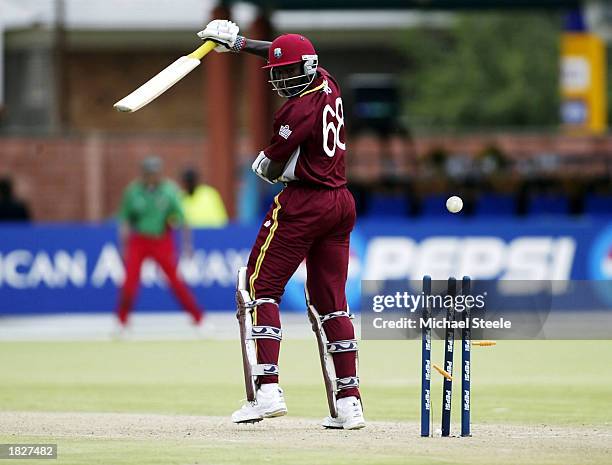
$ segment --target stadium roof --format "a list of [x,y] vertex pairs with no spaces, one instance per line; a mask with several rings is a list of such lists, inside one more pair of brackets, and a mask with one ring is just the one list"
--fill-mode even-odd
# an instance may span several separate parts
[[581,5],[581,0],[353,0],[349,1],[343,0],[249,0],[253,3],[268,7],[285,10],[328,9],[403,9],[431,9],[502,8],[575,8]]
[[[210,15],[211,10],[216,4],[216,0],[136,0],[63,0],[64,8],[64,22],[66,27],[72,29],[193,29],[195,25],[201,25]],[[25,23],[43,25],[52,24],[55,20],[55,9],[58,2],[54,0],[0,0],[0,25],[4,24],[10,27],[23,27]]]
[[[402,28],[426,21],[436,22],[437,18],[413,11],[417,9],[439,9],[511,7],[541,7],[558,8],[578,5],[578,0],[363,0],[251,0],[247,1],[231,1],[233,18],[241,25],[249,25],[255,14],[256,6],[262,6],[273,12],[272,21],[280,29],[299,27],[307,29],[390,28]],[[64,26],[68,29],[91,30],[196,30],[208,20],[212,9],[218,2],[214,0],[64,0]],[[55,9],[59,0],[0,0],[0,29],[26,28],[38,25],[45,26],[51,25],[55,19]],[[362,9],[375,10],[365,13]]]

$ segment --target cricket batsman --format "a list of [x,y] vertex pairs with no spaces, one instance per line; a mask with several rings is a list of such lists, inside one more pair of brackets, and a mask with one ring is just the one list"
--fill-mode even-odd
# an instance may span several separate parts
[[246,52],[268,59],[264,69],[268,72],[273,89],[286,100],[274,117],[272,141],[256,157],[251,169],[268,183],[284,182],[286,186],[276,197],[264,219],[250,254],[247,267],[239,270],[237,298],[247,402],[231,416],[235,423],[254,422],[285,415],[287,408],[279,381],[278,359],[282,335],[279,306],[287,282],[305,258],[307,267],[306,300],[309,317],[317,338],[330,415],[322,421],[325,428],[358,429],[365,427],[357,374],[357,344],[345,294],[349,255],[349,239],[356,217],[354,200],[346,186],[345,163],[346,144],[343,103],[337,81],[319,65],[317,53],[308,38],[297,34],[283,34],[272,42],[251,40],[239,35],[239,26],[227,20],[213,20],[198,34],[202,39],[217,42],[216,52]]

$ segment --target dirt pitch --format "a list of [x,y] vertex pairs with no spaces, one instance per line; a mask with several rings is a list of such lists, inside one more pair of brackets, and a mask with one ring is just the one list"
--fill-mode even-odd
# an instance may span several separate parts
[[234,425],[225,417],[103,413],[68,413],[2,412],[0,416],[0,436],[8,438],[30,437],[53,438],[61,445],[61,438],[121,440],[163,440],[199,442],[212,446],[260,447],[263,443],[272,448],[276,445],[296,450],[323,447],[331,452],[339,452],[348,447],[353,452],[363,451],[367,455],[391,455],[440,457],[445,463],[514,463],[567,464],[612,463],[612,427],[607,426],[600,428],[547,426],[543,425],[474,425],[472,438],[419,438],[417,423],[399,422],[369,422],[366,429],[351,432],[323,430],[315,419],[294,418],[288,417],[264,421],[254,425]]

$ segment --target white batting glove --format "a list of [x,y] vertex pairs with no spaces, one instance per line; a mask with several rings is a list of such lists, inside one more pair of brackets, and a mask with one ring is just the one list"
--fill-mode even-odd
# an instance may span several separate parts
[[252,171],[259,177],[265,181],[271,184],[275,184],[278,180],[272,180],[267,177],[267,173],[271,160],[266,157],[263,151],[261,151],[255,160],[252,165]]
[[216,19],[208,23],[205,29],[196,34],[203,40],[209,40],[213,41],[219,45],[213,49],[217,52],[228,52],[234,47],[239,32],[239,28],[233,21]]

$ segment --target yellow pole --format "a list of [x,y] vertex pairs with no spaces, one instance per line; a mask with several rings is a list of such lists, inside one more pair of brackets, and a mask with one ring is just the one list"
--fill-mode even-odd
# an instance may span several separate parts
[[561,89],[563,122],[566,129],[573,133],[601,134],[606,132],[607,126],[606,56],[605,45],[601,38],[592,33],[578,32],[568,32],[563,34],[561,42]]

